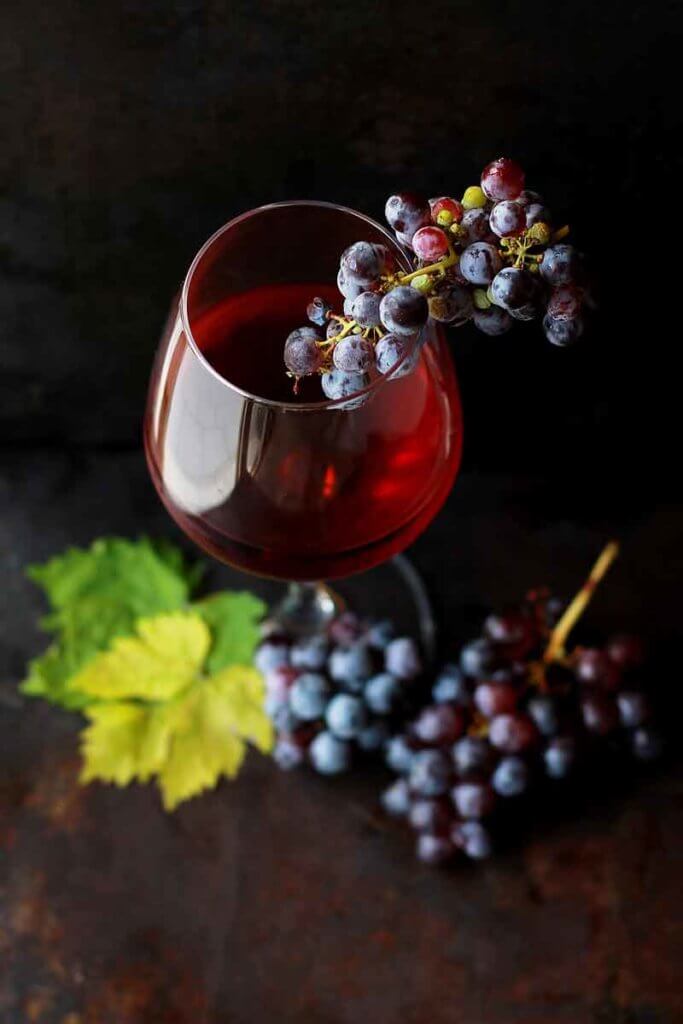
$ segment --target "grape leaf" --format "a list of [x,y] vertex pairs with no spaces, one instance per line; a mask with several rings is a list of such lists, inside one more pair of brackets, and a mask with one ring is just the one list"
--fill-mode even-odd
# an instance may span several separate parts
[[199,613],[211,629],[213,640],[208,660],[207,667],[210,672],[216,672],[233,663],[246,664],[250,663],[259,635],[257,624],[267,610],[265,604],[254,595],[248,592],[226,592],[220,592],[194,604],[191,608]]
[[263,708],[263,682],[257,671],[245,665],[233,665],[207,677],[201,672],[209,650],[210,636],[207,625],[198,614],[176,613],[139,621],[135,638],[118,639],[70,681],[69,690],[85,692],[98,700],[84,710],[89,723],[80,736],[84,761],[81,778],[85,783],[96,779],[124,786],[134,779],[145,781],[156,775],[165,809],[171,810],[186,799],[216,785],[221,776],[235,777],[245,756],[247,739],[264,752],[271,750],[273,739],[272,726]]
[[80,707],[88,698],[84,695],[77,696],[65,686],[70,677],[107,646],[114,637],[132,634],[137,618],[177,609],[186,605],[196,578],[196,570],[187,568],[179,551],[166,542],[132,541],[116,538],[105,538],[94,542],[89,549],[72,548],[42,565],[29,567],[28,575],[45,590],[53,610],[43,621],[44,628],[57,634],[55,642],[44,655],[31,663],[28,676],[20,688],[29,696],[39,696],[68,708]]
[[67,690],[103,700],[137,698],[148,701],[169,700],[192,682],[204,663],[211,643],[209,628],[199,616],[180,612],[137,621],[137,636],[115,638],[109,650],[97,655],[68,681]]

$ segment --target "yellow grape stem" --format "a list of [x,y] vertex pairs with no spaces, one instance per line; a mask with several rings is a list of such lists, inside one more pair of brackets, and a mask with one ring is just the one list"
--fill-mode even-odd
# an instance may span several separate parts
[[404,285],[421,275],[426,275],[438,272],[446,269],[457,264],[459,257],[457,253],[449,246],[449,254],[440,261],[436,263],[418,269],[405,275],[399,275],[399,284]]
[[566,641],[571,631],[591,600],[596,587],[605,575],[620,551],[617,541],[611,541],[605,547],[596,561],[587,579],[567,608],[552,632],[543,659],[546,664],[564,657]]

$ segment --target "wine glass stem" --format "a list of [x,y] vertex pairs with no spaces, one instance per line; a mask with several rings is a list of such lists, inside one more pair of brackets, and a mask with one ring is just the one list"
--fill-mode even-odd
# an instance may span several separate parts
[[289,632],[298,635],[309,635],[322,631],[345,607],[345,603],[339,595],[325,584],[320,582],[291,582],[286,594],[274,611],[273,618]]

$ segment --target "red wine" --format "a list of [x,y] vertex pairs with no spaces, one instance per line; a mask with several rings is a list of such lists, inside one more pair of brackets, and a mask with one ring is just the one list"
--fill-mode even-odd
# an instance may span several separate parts
[[191,327],[200,357],[175,321],[159,351],[152,384],[145,433],[147,455],[155,485],[176,522],[208,553],[242,570],[278,578],[310,580],[343,576],[372,567],[407,546],[433,518],[450,490],[460,462],[462,435],[460,405],[453,367],[442,335],[435,328],[414,372],[396,382],[379,378],[370,399],[358,409],[348,410],[312,406],[324,400],[318,378],[306,379],[295,396],[281,357],[286,334],[304,322],[305,305],[317,293],[338,303],[337,290],[312,284],[268,286],[226,299],[194,319]]

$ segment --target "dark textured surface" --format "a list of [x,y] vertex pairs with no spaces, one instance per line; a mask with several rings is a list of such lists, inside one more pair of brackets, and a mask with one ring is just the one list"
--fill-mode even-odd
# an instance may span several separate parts
[[603,305],[585,345],[570,353],[553,350],[531,330],[490,341],[465,328],[453,338],[466,421],[465,471],[446,507],[412,553],[435,598],[445,649],[471,635],[485,606],[516,599],[531,583],[547,581],[569,594],[608,535],[622,538],[625,551],[590,611],[596,627],[642,628],[663,653],[662,688],[676,692],[679,671],[668,655],[680,625],[681,535],[679,381],[673,370],[677,294],[664,249],[678,226],[667,210],[682,162],[670,141],[681,121],[676,106],[681,7],[672,3],[511,2],[341,3],[158,0],[113,2],[7,0],[0,14],[0,704],[0,1021],[4,1024],[243,1024],[273,1020],[311,1024],[679,1024],[683,1019],[683,902],[680,894],[683,794],[677,763],[533,823],[524,839],[490,865],[437,875],[415,865],[407,838],[386,827],[373,810],[379,779],[346,780],[335,786],[309,776],[283,776],[254,755],[241,779],[164,817],[153,790],[77,786],[76,719],[15,695],[24,663],[45,641],[35,625],[43,604],[21,573],[25,564],[104,533],[175,533],[154,496],[139,452],[139,427],[149,364],[169,301],[198,245],[229,216],[262,202],[307,196],[341,202],[379,216],[387,193],[407,184],[432,194],[461,190],[493,155],[515,155],[593,256]]

